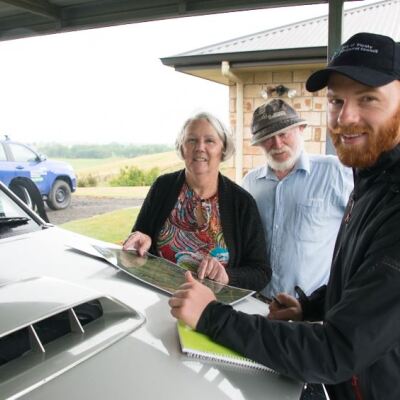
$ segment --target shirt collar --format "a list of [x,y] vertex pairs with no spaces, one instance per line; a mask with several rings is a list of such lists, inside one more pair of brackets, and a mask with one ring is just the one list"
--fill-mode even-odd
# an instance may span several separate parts
[[303,150],[301,153],[299,158],[296,163],[294,170],[303,170],[307,173],[309,174],[310,172],[310,159],[307,153]]
[[[289,175],[299,170],[299,171],[303,170],[304,171],[308,174],[310,173],[310,159],[308,155],[305,151],[302,151],[293,169],[290,173]],[[266,179],[276,179],[276,176],[273,170],[266,165],[265,165],[259,170],[258,177],[257,175],[256,179],[268,178]]]

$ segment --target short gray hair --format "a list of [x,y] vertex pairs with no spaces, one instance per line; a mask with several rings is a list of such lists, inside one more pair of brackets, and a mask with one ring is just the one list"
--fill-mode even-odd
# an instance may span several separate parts
[[175,144],[175,148],[177,153],[179,157],[183,159],[183,153],[182,148],[186,133],[187,126],[193,122],[199,120],[206,120],[215,130],[223,143],[223,149],[222,156],[221,160],[224,161],[230,158],[234,154],[235,150],[233,139],[227,127],[216,117],[210,113],[206,112],[200,112],[189,118],[185,121],[176,139]]

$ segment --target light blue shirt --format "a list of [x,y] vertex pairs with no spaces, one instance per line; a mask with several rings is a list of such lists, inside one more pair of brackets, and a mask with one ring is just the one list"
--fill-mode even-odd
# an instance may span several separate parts
[[257,203],[264,228],[267,246],[267,252],[272,270],[272,280],[262,292],[266,297],[272,297],[281,291],[294,295],[294,286],[299,285],[307,295],[328,281],[333,250],[338,230],[348,199],[353,187],[353,178],[351,169],[344,167],[335,156],[309,155],[303,152],[292,171],[284,178],[279,181],[271,167],[263,166],[249,172],[243,180],[243,187],[252,194]]

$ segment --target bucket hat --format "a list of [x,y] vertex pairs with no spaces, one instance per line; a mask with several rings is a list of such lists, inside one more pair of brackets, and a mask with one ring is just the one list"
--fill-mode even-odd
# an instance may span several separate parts
[[295,110],[287,103],[280,99],[275,99],[267,103],[262,105],[254,111],[251,129],[252,136],[251,141],[251,145],[256,145],[265,140],[271,137],[281,133],[289,128],[297,126],[306,126],[307,122],[299,117]]

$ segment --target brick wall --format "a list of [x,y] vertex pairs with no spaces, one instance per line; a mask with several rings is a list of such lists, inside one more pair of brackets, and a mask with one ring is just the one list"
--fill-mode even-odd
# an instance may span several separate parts
[[[265,163],[265,158],[261,149],[255,146],[250,145],[251,132],[250,129],[253,111],[259,106],[266,102],[261,96],[261,91],[268,86],[276,86],[281,84],[291,89],[295,89],[297,93],[296,96],[290,99],[286,95],[281,98],[290,104],[299,113],[300,117],[308,121],[308,125],[304,132],[305,148],[310,153],[325,153],[326,133],[326,91],[325,89],[315,93],[308,92],[305,88],[305,81],[314,70],[297,69],[293,70],[266,71],[250,73],[241,76],[244,83],[243,118],[244,122],[243,133],[244,137],[243,146],[243,173],[245,174],[248,170]],[[236,86],[230,86],[229,96],[230,98],[230,120],[232,131],[235,132],[236,114]],[[277,97],[275,94],[270,98]]]

